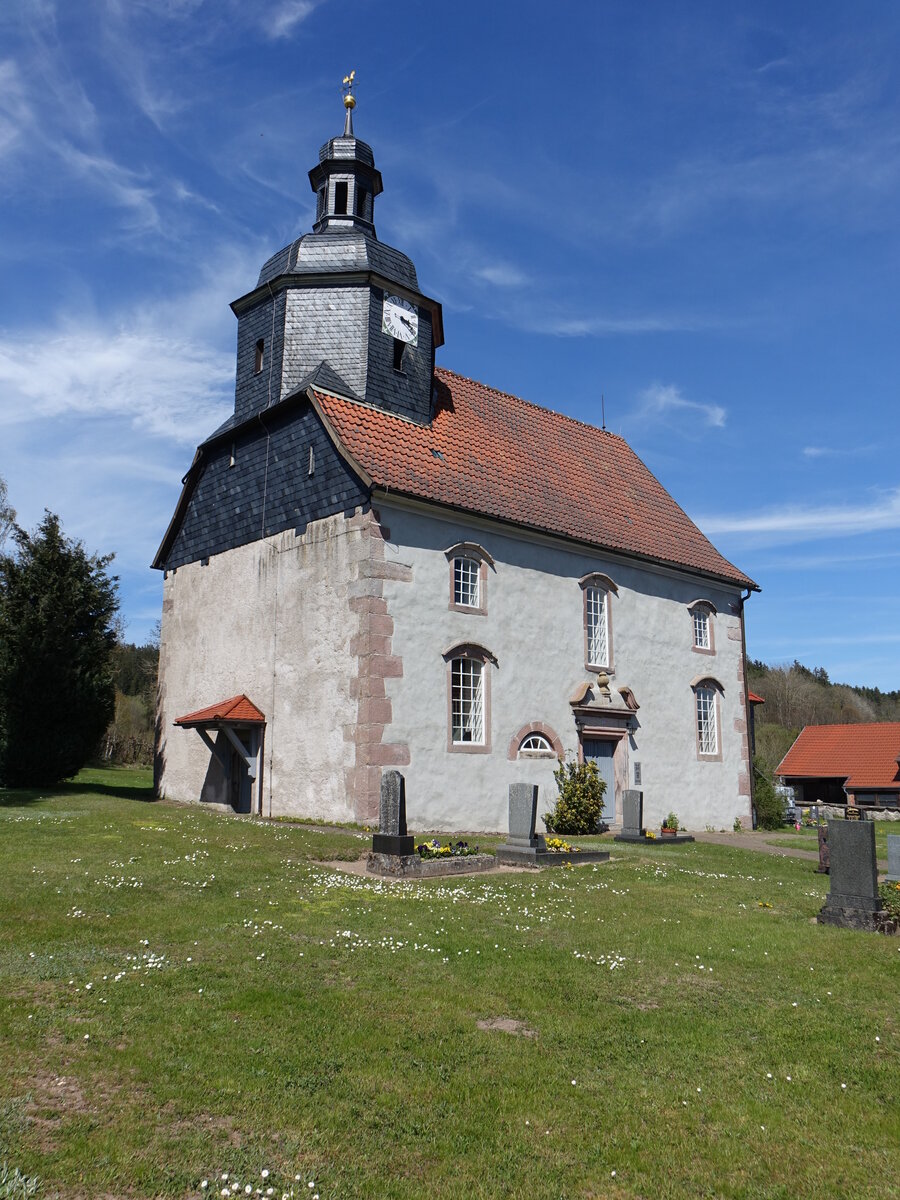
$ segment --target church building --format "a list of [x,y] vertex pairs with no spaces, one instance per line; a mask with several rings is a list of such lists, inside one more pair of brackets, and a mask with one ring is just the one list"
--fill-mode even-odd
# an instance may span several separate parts
[[624,789],[641,788],[648,828],[674,809],[688,829],[751,822],[751,785],[743,610],[755,583],[718,553],[622,438],[434,365],[444,334],[441,305],[422,291],[412,261],[376,238],[375,204],[383,185],[371,148],[352,132],[353,95],[347,90],[344,134],[324,143],[309,178],[317,202],[314,228],[267,260],[254,287],[236,301],[237,359],[234,413],[197,450],[153,566],[164,572],[156,783],[160,795],[261,814],[371,823],[377,819],[381,770],[394,767],[405,773],[411,829],[506,830],[508,784],[539,783],[542,813],[556,800],[553,774],[559,755],[594,760],[606,782],[604,818],[618,823]]

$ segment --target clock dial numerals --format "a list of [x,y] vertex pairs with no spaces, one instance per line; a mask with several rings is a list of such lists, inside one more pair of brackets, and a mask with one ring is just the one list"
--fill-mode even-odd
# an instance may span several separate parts
[[383,314],[382,331],[388,335],[415,347],[418,339],[418,312],[415,306],[402,297],[385,294],[383,304]]

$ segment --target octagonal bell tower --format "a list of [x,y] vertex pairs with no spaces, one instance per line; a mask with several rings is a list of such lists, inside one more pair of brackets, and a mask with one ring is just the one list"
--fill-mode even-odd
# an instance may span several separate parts
[[255,288],[231,304],[238,320],[235,420],[238,424],[292,395],[314,375],[330,389],[426,424],[431,420],[435,349],[443,343],[441,305],[420,291],[414,265],[407,255],[377,240],[373,208],[384,187],[370,146],[356,137],[353,129],[354,77],[345,79],[345,122],[342,134],[325,142],[308,177],[317,202],[314,227],[264,263]]

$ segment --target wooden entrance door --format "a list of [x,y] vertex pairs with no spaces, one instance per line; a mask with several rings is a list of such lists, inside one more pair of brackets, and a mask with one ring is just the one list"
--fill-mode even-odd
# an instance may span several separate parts
[[615,782],[614,759],[616,742],[611,740],[585,739],[583,743],[583,752],[585,761],[593,761],[596,765],[600,776],[606,784],[603,800],[603,807],[601,815],[602,820],[612,824],[615,820]]

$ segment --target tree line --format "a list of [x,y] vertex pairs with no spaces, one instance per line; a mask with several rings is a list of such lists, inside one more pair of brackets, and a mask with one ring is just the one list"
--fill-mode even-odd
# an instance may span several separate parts
[[91,759],[145,763],[152,762],[158,644],[138,646],[121,641],[117,577],[109,572],[113,556],[90,554],[80,541],[65,537],[58,516],[48,511],[33,533],[18,527],[4,479],[0,478],[0,787],[46,787],[71,777]]
[[792,664],[772,665],[752,659],[748,661],[748,686],[766,702],[755,710],[756,748],[761,767],[771,775],[803,727],[807,725],[838,724],[883,721],[900,721],[900,690],[884,692],[878,688],[862,687],[832,682],[825,668],[808,668],[795,659]]

